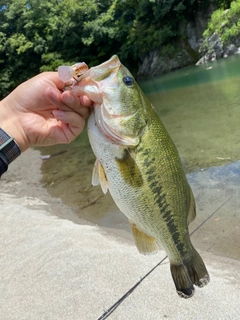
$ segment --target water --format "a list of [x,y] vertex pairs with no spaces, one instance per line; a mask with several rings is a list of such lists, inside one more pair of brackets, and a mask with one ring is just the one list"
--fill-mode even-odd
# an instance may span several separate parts
[[198,84],[203,84],[214,83],[226,79],[234,78],[239,75],[240,61],[240,56],[235,55],[226,59],[221,59],[214,62],[210,62],[202,65],[196,66],[190,66],[163,76],[158,77],[145,82],[142,82],[141,85],[145,93],[150,94],[154,92],[158,92],[158,93],[179,88],[200,85]]
[[[153,103],[185,162],[187,172],[203,167],[208,167],[214,165],[220,165],[240,158],[239,121],[240,117],[239,98],[240,68],[240,57],[238,56],[225,60],[221,60],[207,65],[188,68],[159,78],[153,81],[153,86],[151,87],[148,81],[141,86]],[[170,83],[172,83],[173,89],[170,88]]]
[[[200,66],[189,67],[149,81],[141,83],[141,87],[155,107],[178,149],[195,195],[198,209],[198,216],[192,228],[196,227],[200,223],[230,197],[233,197],[219,211],[217,216],[206,224],[201,231],[200,236],[194,235],[194,240],[198,248],[227,257],[240,259],[240,251],[233,245],[239,240],[240,232],[237,226],[240,225],[239,204],[239,195],[240,151],[239,127],[240,111],[239,103],[240,69],[240,56],[230,58]],[[44,185],[53,196],[59,197],[81,217],[86,220],[98,225],[114,229],[123,230],[126,237],[130,237],[128,222],[125,216],[121,214],[109,195],[103,196],[101,189],[91,185],[92,170],[95,159],[88,142],[86,129],[73,143],[49,148],[40,148],[42,154],[54,154],[60,151],[66,151],[43,162],[42,169]],[[217,170],[218,174],[213,175],[211,170]],[[229,227],[225,228],[228,222]]]

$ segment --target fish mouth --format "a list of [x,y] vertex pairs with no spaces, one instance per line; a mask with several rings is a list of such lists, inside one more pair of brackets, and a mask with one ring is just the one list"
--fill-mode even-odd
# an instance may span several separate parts
[[111,80],[111,74],[113,74],[115,70],[120,68],[121,64],[121,63],[117,55],[113,55],[110,59],[95,67],[91,67],[86,74],[88,77],[89,75],[91,79],[95,81],[100,81],[110,77]]
[[[129,119],[135,116],[136,112],[131,114],[125,115],[109,114],[106,109],[102,106],[97,107],[97,109],[95,105],[94,109],[95,115],[95,120],[98,127],[102,134],[109,140],[114,143],[126,146],[134,146],[138,145],[139,141],[139,137],[132,137],[125,135],[117,130],[118,124],[122,122],[121,121]],[[115,122],[115,128],[107,122],[112,122],[114,125],[114,120]],[[105,121],[108,119],[110,121]]]
[[113,55],[110,59],[95,67],[93,67],[89,70],[88,66],[83,62],[81,62],[77,63],[72,66],[59,66],[58,69],[58,74],[60,78],[63,82],[67,82],[71,80],[73,78],[76,82],[76,83],[81,81],[82,79],[90,76],[92,80],[99,81],[109,77],[113,71],[121,66],[121,63],[117,55]]
[[[116,144],[127,146],[134,146],[138,145],[139,141],[139,137],[125,134],[121,131],[122,122],[130,120],[131,118],[135,116],[137,112],[126,114],[115,114],[113,109],[107,108],[104,106],[104,102],[102,98],[101,104],[100,102],[97,107],[96,103],[94,107],[95,116],[95,120],[98,127],[102,134],[110,141]],[[114,80],[117,75],[117,70],[121,67],[121,63],[117,55],[113,55],[109,60],[103,63],[98,66],[90,68],[88,74],[91,79],[99,84],[99,91],[101,92],[103,86],[108,88],[108,90],[114,90],[118,82]]]

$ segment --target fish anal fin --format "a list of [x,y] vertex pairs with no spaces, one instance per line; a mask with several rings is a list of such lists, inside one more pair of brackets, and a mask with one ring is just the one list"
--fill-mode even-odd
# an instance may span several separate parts
[[106,194],[108,190],[108,183],[104,169],[102,165],[99,161],[100,160],[96,159],[93,170],[92,179],[92,185],[95,186],[99,185],[100,183],[103,193]]
[[143,232],[139,230],[135,224],[133,222],[129,221],[131,226],[131,228],[135,243],[137,248],[140,253],[145,255],[154,254],[158,251],[158,246],[156,241],[154,238],[147,235]]
[[190,187],[190,195],[189,210],[187,221],[189,225],[196,217],[196,206],[194,196],[192,191]]

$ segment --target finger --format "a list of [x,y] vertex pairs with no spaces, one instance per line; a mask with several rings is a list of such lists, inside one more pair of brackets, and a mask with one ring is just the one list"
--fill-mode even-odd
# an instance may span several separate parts
[[[85,120],[79,115],[74,112],[67,112],[59,110],[55,110],[52,112],[55,118],[63,123],[67,124],[70,130],[75,137],[81,133],[83,129],[85,124]],[[68,133],[68,137],[70,138],[69,133],[65,125],[66,132],[64,133]]]
[[65,104],[63,102],[61,98],[61,94],[58,90],[51,87],[47,87],[45,91],[45,95],[46,97],[53,106],[53,108],[54,110],[54,107],[62,110],[68,111],[70,110],[68,106]]
[[59,78],[58,73],[59,72],[44,72],[43,74],[51,80],[56,86],[59,90],[63,90],[65,86],[65,83]]
[[88,118],[89,114],[90,116],[91,109],[87,107],[81,107],[79,110],[78,114],[84,118],[84,119]]
[[80,101],[81,105],[86,107],[90,107],[94,104],[93,103],[88,97],[84,95],[85,96],[80,96]]
[[87,97],[86,96],[82,97],[84,99],[80,99],[77,95],[72,94],[70,91],[65,91],[67,92],[63,92],[61,96],[62,101],[73,110],[83,117],[85,118],[89,116],[90,110],[89,106],[91,106],[91,100]]

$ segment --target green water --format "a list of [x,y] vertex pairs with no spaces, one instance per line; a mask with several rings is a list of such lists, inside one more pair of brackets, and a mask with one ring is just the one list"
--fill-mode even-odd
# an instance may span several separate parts
[[240,64],[240,56],[235,56],[225,59],[221,59],[214,62],[210,62],[202,65],[196,66],[190,66],[174,72],[141,83],[141,86],[146,94],[150,94],[156,92],[162,92],[179,88],[184,87],[195,86],[201,84],[205,84],[217,82],[217,81],[227,79],[238,76],[239,72]]
[[157,110],[161,118],[177,147],[180,154],[183,159],[185,166],[187,172],[202,168],[221,164],[240,159],[240,142],[239,135],[240,105],[240,57],[236,56],[227,59],[223,59],[216,62],[200,66],[190,67],[158,78],[141,84],[142,88]]
[[[183,161],[186,172],[192,172],[204,168],[230,163],[240,159],[240,109],[239,105],[240,97],[240,55],[201,66],[194,66],[139,84],[152,102],[176,145]],[[127,220],[119,211],[109,195],[104,196],[100,188],[91,186],[91,178],[93,166],[95,159],[88,142],[86,130],[71,144],[44,148],[40,148],[43,155],[56,153],[62,151],[67,151],[43,162],[42,169],[43,176],[42,183],[53,196],[61,198],[65,204],[71,207],[78,215],[84,219],[103,226],[124,229],[128,225]],[[233,228],[236,222],[232,222]]]

